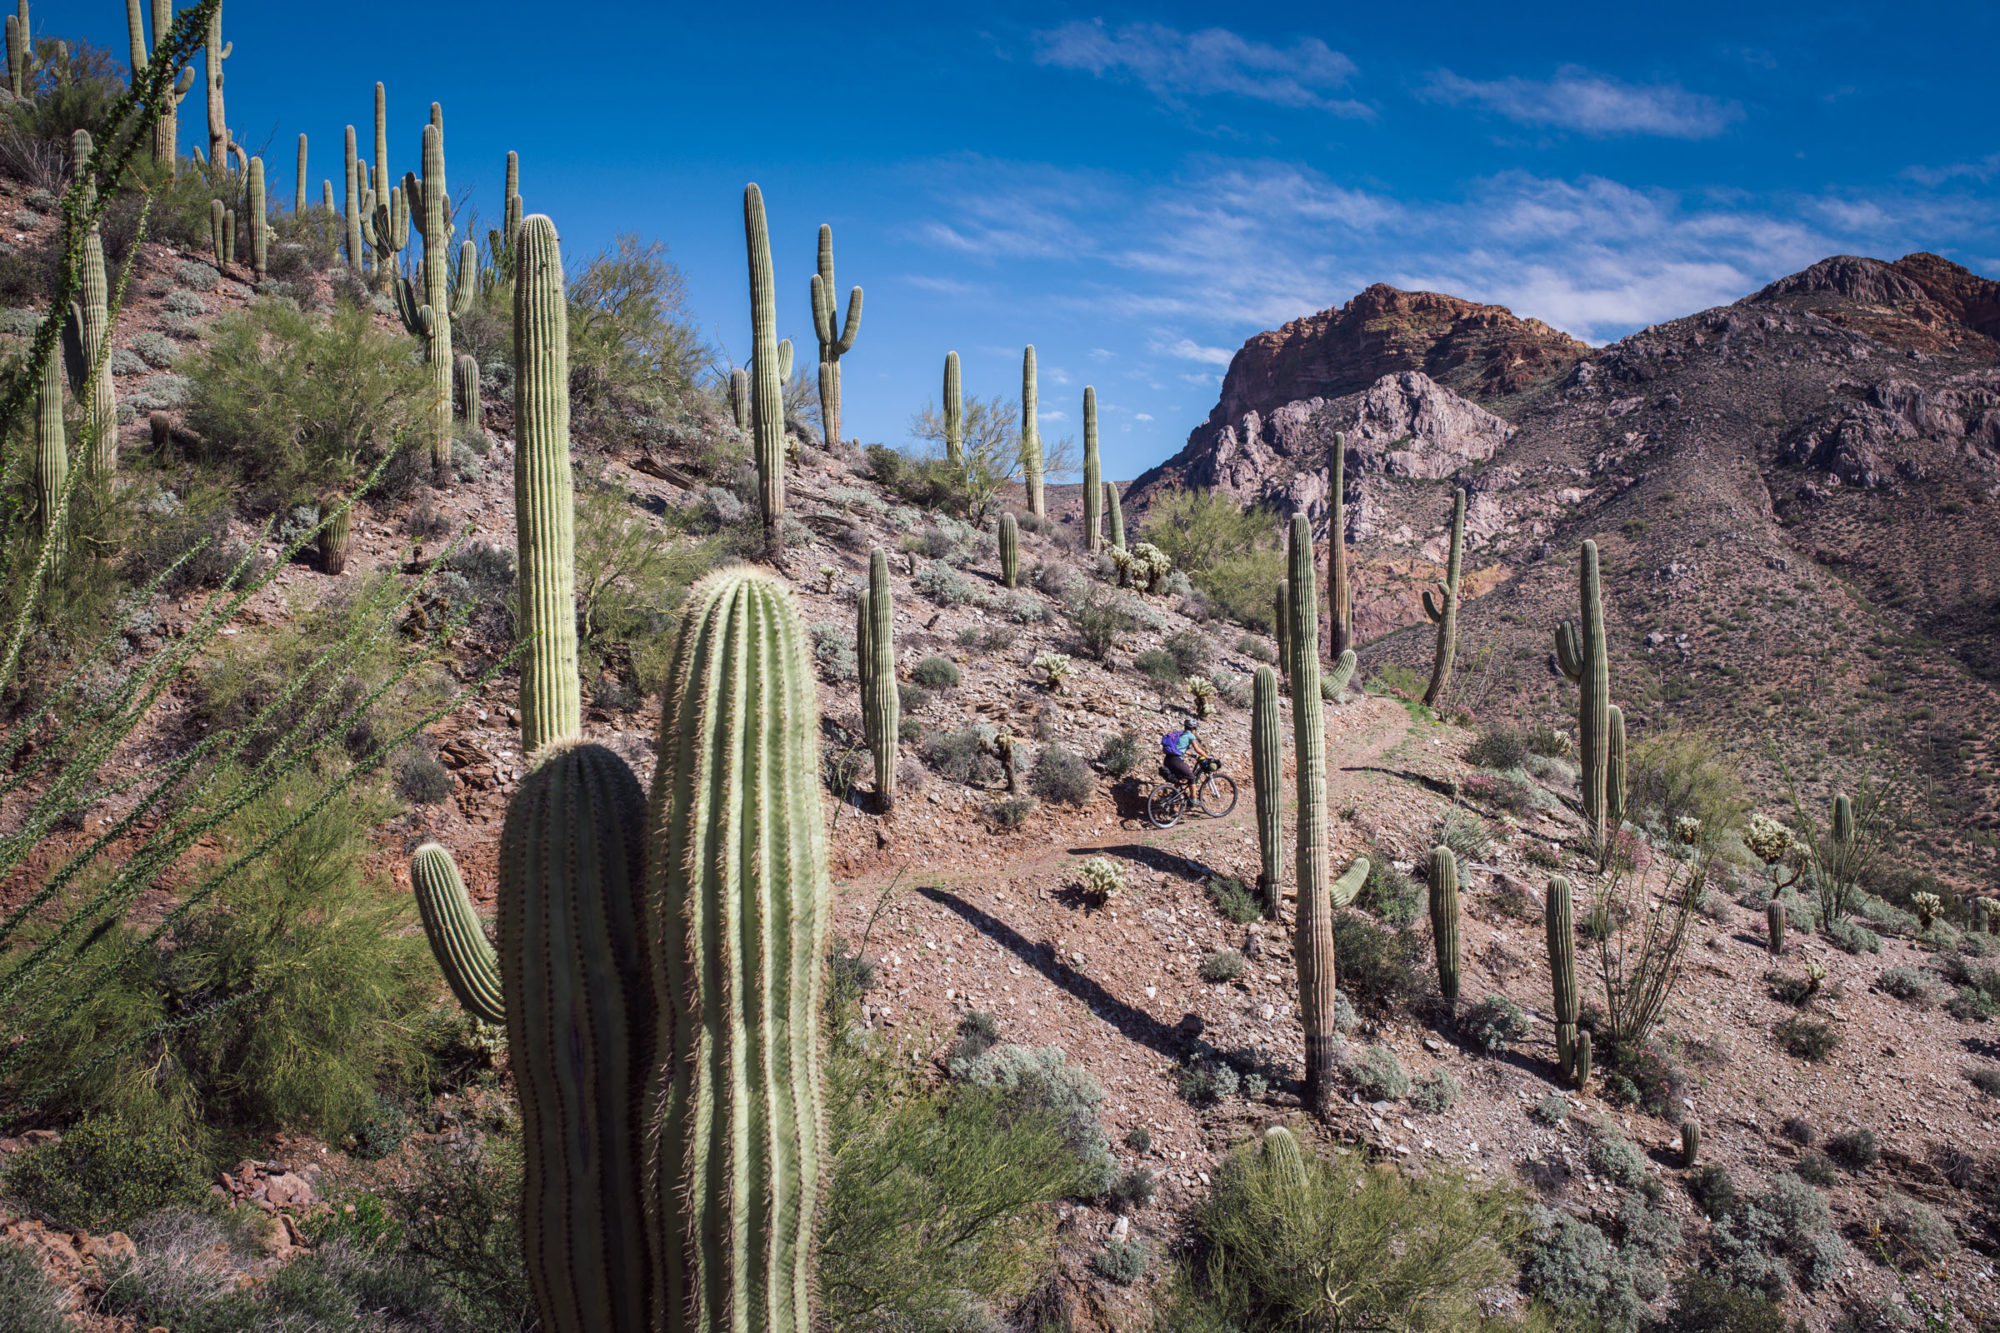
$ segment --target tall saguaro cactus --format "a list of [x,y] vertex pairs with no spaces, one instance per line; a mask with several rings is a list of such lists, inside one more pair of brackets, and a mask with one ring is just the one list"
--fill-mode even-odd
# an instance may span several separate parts
[[873,758],[878,801],[884,813],[894,807],[900,720],[900,698],[896,683],[893,623],[893,591],[890,581],[886,552],[877,547],[871,554],[869,585],[859,600],[857,641],[861,682],[864,734]]
[[[71,389],[84,407],[84,429],[89,449],[84,461],[86,475],[95,479],[111,475],[117,467],[117,406],[108,345],[111,329],[109,293],[101,229],[94,223],[82,237],[80,270],[81,286],[80,299],[71,303],[68,313],[71,354],[69,370]],[[80,172],[87,167],[94,151],[90,132],[79,128],[72,135],[72,152]],[[94,189],[86,187],[89,197],[94,199]]]
[[1600,593],[1598,551],[1594,541],[1584,540],[1579,553],[1579,585],[1580,621],[1565,620],[1557,628],[1555,639],[1559,668],[1580,687],[1578,720],[1580,773],[1579,780],[1587,833],[1600,858],[1608,853],[1606,792],[1610,752],[1608,659]]
[[209,18],[205,47],[206,96],[210,163],[218,171],[226,170],[228,158],[232,153],[247,172],[247,157],[242,146],[234,141],[227,126],[224,92],[223,64],[233,52],[233,42],[222,42],[222,6],[218,3]]
[[[166,98],[155,123],[152,145],[154,163],[171,169],[177,164],[178,108],[191,89],[195,76],[191,65],[184,69]],[[142,78],[150,60],[141,0],[127,0],[131,77],[135,87]],[[170,31],[173,21],[173,0],[151,0],[150,6],[155,43]],[[8,20],[10,52],[15,21],[11,16]],[[18,80],[13,90],[17,98],[23,94]],[[24,15],[27,7],[24,0],[21,8]]]
[[295,173],[295,198],[294,209],[295,215],[303,215],[307,209],[308,199],[308,140],[306,134],[302,133],[298,137],[297,155]]
[[999,552],[1003,586],[1011,589],[1017,587],[1019,556],[1019,540],[1017,520],[1011,512],[1003,512],[999,526]]
[[524,751],[531,756],[548,743],[581,733],[581,712],[574,593],[574,501],[570,457],[567,308],[559,240],[551,219],[538,213],[523,221],[520,237],[521,252],[514,296],[515,390],[515,490],[521,629],[528,646],[522,665],[521,706]]
[[1084,393],[1083,498],[1084,506],[1084,538],[1086,551],[1094,554],[1100,549],[1102,524],[1101,470],[1099,447],[1097,400],[1094,386],[1086,386]]
[[[386,85],[378,80],[375,89],[375,115],[374,156],[372,162],[374,203],[366,211],[370,213],[390,202],[393,192],[388,165]],[[386,292],[395,278],[394,255],[402,249],[406,241],[406,232],[404,240],[397,240],[384,262],[382,251],[386,238],[377,237],[373,239],[377,260],[377,285]]]
[[[398,310],[408,331],[425,339],[427,364],[431,381],[431,449],[433,466],[441,469],[451,463],[452,431],[452,321],[468,312],[476,291],[476,248],[470,241],[461,247],[459,279],[455,293],[451,285],[450,256],[453,227],[447,215],[448,200],[441,126],[435,122],[423,128],[422,178],[407,173],[403,183],[409,217],[415,218],[425,247],[418,275],[423,284],[421,297],[407,277],[393,282]],[[433,103],[434,117],[440,109]]]
[[1125,537],[1120,494],[1116,483],[1108,481],[1103,483],[1105,506],[1108,523],[1108,542],[1113,550],[1123,550],[1125,546]]
[[1260,666],[1254,675],[1251,736],[1252,775],[1261,869],[1259,883],[1267,916],[1277,919],[1283,870],[1282,825],[1282,749],[1276,675],[1269,666]]
[[660,1107],[654,1208],[661,1230],[665,1327],[706,1333],[810,1333],[813,1320],[812,1243],[822,1152],[822,969],[830,899],[818,770],[818,721],[805,628],[789,591],[771,575],[739,568],[712,575],[696,587],[683,614],[670,660],[655,782],[648,899],[656,908],[652,939],[664,1042]]
[[1565,1077],[1574,1082],[1577,1068],[1578,1023],[1581,1012],[1581,997],[1577,987],[1571,887],[1567,879],[1556,876],[1549,881],[1545,912],[1545,926],[1551,974],[1558,1064]]
[[1456,645],[1456,624],[1459,605],[1466,496],[1463,488],[1455,490],[1446,578],[1434,590],[1423,591],[1422,598],[1425,614],[1438,628],[1433,672],[1422,702],[1434,708],[1444,694],[1450,682]]
[[1021,415],[1021,457],[1024,485],[1030,513],[1039,520],[1046,517],[1044,490],[1043,459],[1038,426],[1038,380],[1036,350],[1032,344],[1024,349]]
[[1345,548],[1344,469],[1346,448],[1344,433],[1336,433],[1329,454],[1328,563],[1329,613],[1330,636],[1328,646],[1328,656],[1336,661],[1353,646],[1353,600]]
[[344,155],[345,165],[344,204],[345,208],[344,233],[347,263],[353,276],[358,279],[365,268],[361,196],[363,189],[362,181],[365,165],[358,161],[356,131],[351,124],[345,127]]
[[261,283],[267,276],[268,256],[268,204],[264,168],[261,157],[251,157],[249,161],[247,195],[248,220],[253,280]]
[[963,411],[960,358],[957,351],[948,351],[945,363],[942,396],[942,409],[944,421],[946,461],[953,466],[964,466],[963,435]]
[[1449,1010],[1455,1012],[1460,992],[1460,953],[1458,869],[1456,856],[1449,847],[1440,845],[1431,850],[1429,860],[1429,906],[1441,994]]
[[1297,793],[1296,879],[1298,899],[1295,947],[1305,1039],[1306,1106],[1321,1114],[1331,1101],[1338,1037],[1335,1025],[1336,973],[1331,923],[1332,907],[1329,883],[1325,741],[1319,679],[1315,562],[1309,520],[1303,512],[1293,515],[1289,561],[1288,652],[1292,690]]
[[828,449],[836,449],[841,443],[841,383],[840,358],[852,348],[861,320],[864,290],[858,285],[851,288],[844,325],[838,319],[831,226],[821,224],[818,235],[817,268],[811,283],[812,310],[819,353],[818,377],[824,442]]
[[752,412],[753,450],[760,481],[760,505],[765,545],[775,558],[782,553],[782,524],[786,501],[784,408],[776,326],[776,295],[765,210],[760,188],[753,183],[745,187],[744,210],[752,311]]
[[32,45],[28,0],[18,0],[17,14],[6,16],[5,25],[10,90],[15,99],[20,100],[27,96],[27,81]]

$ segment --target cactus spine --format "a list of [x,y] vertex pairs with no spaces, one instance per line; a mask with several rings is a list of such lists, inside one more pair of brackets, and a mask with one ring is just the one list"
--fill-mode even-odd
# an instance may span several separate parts
[[1693,1168],[1697,1161],[1700,1143],[1700,1133],[1698,1125],[1693,1120],[1685,1120],[1681,1124],[1682,1166],[1687,1169]]
[[482,406],[480,390],[480,370],[476,360],[471,354],[461,353],[455,359],[453,365],[453,388],[456,418],[464,423],[469,433],[476,436],[482,432]]
[[1097,402],[1094,386],[1086,386],[1084,393],[1084,422],[1083,469],[1084,537],[1086,551],[1094,554],[1100,549],[1102,528],[1102,483],[1100,465]]
[[1283,869],[1282,824],[1282,749],[1276,673],[1268,666],[1260,666],[1255,673],[1253,687],[1251,742],[1252,774],[1261,868],[1259,879],[1266,915],[1276,920],[1279,914],[1279,900]]
[[[178,108],[192,87],[194,72],[191,66],[184,69],[162,104],[154,129],[152,155],[155,163],[172,170],[177,162]],[[131,76],[134,86],[141,79],[149,63],[142,0],[127,0]],[[169,33],[173,20],[173,0],[150,0],[155,41]],[[16,20],[10,17],[8,21],[10,68]],[[17,78],[13,90],[17,99],[23,93]],[[27,8],[24,0],[20,9],[25,15]],[[24,18],[19,23],[25,36]]]
[[840,358],[852,348],[861,320],[864,290],[858,285],[851,288],[844,325],[836,320],[837,289],[835,285],[831,227],[822,223],[818,235],[817,271],[811,281],[812,310],[819,351],[819,387],[824,443],[829,450],[837,448],[841,441],[841,383]]
[[1622,710],[1616,705],[1609,705],[1606,710],[1607,733],[1606,738],[1605,818],[1608,831],[1614,837],[1622,826],[1627,787],[1626,734]]
[[1305,1029],[1305,1104],[1316,1113],[1323,1113],[1332,1100],[1337,1034],[1335,1026],[1336,974],[1332,937],[1327,835],[1325,741],[1319,679],[1315,562],[1309,520],[1303,512],[1293,516],[1289,562],[1289,661],[1292,684],[1297,803],[1296,882],[1298,896],[1296,950],[1301,1011]]
[[1441,993],[1449,1010],[1455,1012],[1460,990],[1460,952],[1458,870],[1456,856],[1448,846],[1437,846],[1431,850],[1429,864],[1429,905]]
[[407,330],[426,339],[426,363],[431,373],[431,450],[433,467],[442,469],[451,462],[452,428],[452,376],[451,321],[467,313],[476,290],[476,273],[467,269],[468,260],[476,270],[476,248],[469,243],[460,252],[461,267],[456,292],[451,291],[450,251],[453,228],[446,215],[448,199],[439,105],[433,104],[434,122],[423,129],[422,178],[407,173],[402,186],[408,201],[402,236],[406,241],[410,218],[416,218],[424,249],[419,275],[423,284],[421,299],[409,279],[398,277],[392,283],[398,309]]
[[248,224],[253,280],[261,283],[267,276],[268,252],[267,197],[263,162],[260,157],[252,157],[248,164]]
[[1581,999],[1576,980],[1572,894],[1568,880],[1560,876],[1550,879],[1545,910],[1545,924],[1551,975],[1558,1064],[1565,1077],[1574,1077],[1579,1036],[1577,1025],[1581,1012]]
[[[71,388],[84,407],[85,475],[94,479],[109,476],[116,470],[118,421],[108,342],[110,336],[109,291],[100,226],[93,224],[81,240],[80,299],[69,306],[69,330],[77,358],[70,368]],[[86,171],[94,149],[89,131],[78,129],[71,139],[78,172]],[[87,187],[86,205],[96,197],[94,187]]]
[[1783,952],[1787,919],[1787,912],[1783,903],[1774,897],[1766,906],[1767,928],[1767,948],[1771,957],[1777,957]]
[[893,597],[886,552],[878,547],[871,554],[869,586],[860,599],[857,641],[861,675],[864,733],[874,761],[876,786],[880,806],[885,812],[894,806],[901,705],[896,681],[893,627]]
[[1566,676],[1580,686],[1578,721],[1580,773],[1579,778],[1587,835],[1601,860],[1609,855],[1607,785],[1610,757],[1609,688],[1607,652],[1600,594],[1598,550],[1594,541],[1585,540],[1579,552],[1579,585],[1580,621],[1563,621],[1556,631],[1557,662]]
[[445,848],[434,842],[421,845],[413,855],[410,869],[413,892],[431,949],[452,992],[466,1010],[481,1021],[499,1026],[505,1023],[504,993],[498,955],[487,939],[454,860]]
[[810,1333],[813,1321],[812,1242],[822,1150],[822,970],[829,905],[823,813],[818,788],[818,726],[807,637],[791,594],[770,575],[738,568],[711,575],[691,594],[672,652],[654,788],[649,886],[664,1060],[660,1093],[645,1104],[660,1107],[654,1208],[662,1237],[664,1327],[719,1333]]
[[44,537],[61,531],[56,519],[67,476],[68,464],[67,442],[63,410],[63,369],[59,356],[51,355],[46,359],[36,398],[35,449],[32,463],[36,508],[34,518],[36,534]]
[[539,213],[523,221],[519,270],[514,295],[515,394],[515,487],[521,627],[529,646],[522,662],[521,704],[524,751],[532,756],[545,744],[581,732],[574,592],[574,507],[570,457],[566,296],[559,241],[552,221]]
[[500,948],[510,1060],[521,1112],[524,1175],[521,1208],[523,1254],[544,1329],[568,1333],[653,1329],[659,1300],[648,1213],[648,1088],[657,1080],[655,1038],[658,1010],[645,879],[646,807],[640,784],[617,754],[569,735],[543,750],[507,808],[499,855]]
[[1116,482],[1103,482],[1105,505],[1108,522],[1108,542],[1113,550],[1125,550],[1125,536],[1120,495]]
[[346,258],[350,270],[358,280],[364,269],[364,246],[362,229],[361,180],[366,167],[358,161],[356,133],[352,124],[345,129],[345,183],[344,187],[345,225],[344,229]]
[[759,187],[753,183],[745,187],[744,209],[752,310],[752,408],[753,450],[760,480],[760,507],[766,547],[775,558],[782,553],[782,520],[785,508],[785,428],[782,384],[785,372],[779,365],[780,353],[776,333],[776,298],[764,203]]
[[1353,646],[1352,592],[1349,583],[1345,545],[1344,480],[1345,436],[1337,432],[1330,450],[1328,587],[1330,631],[1328,653],[1336,661]]
[[1038,519],[1046,518],[1043,475],[1043,460],[1038,427],[1038,381],[1036,351],[1032,344],[1024,349],[1021,427],[1021,459],[1023,470],[1023,481],[1030,513]]
[[1462,488],[1455,491],[1446,579],[1437,586],[1435,601],[1431,590],[1425,590],[1422,599],[1426,616],[1438,626],[1433,672],[1423,700],[1426,706],[1435,707],[1449,685],[1456,648],[1456,625],[1459,603],[1466,496]]
[[1012,512],[1005,512],[1001,516],[999,534],[999,547],[1002,581],[1004,586],[1010,589],[1017,587],[1019,552],[1018,522]]
[[963,411],[960,357],[954,349],[946,354],[942,396],[946,459],[952,466],[964,466],[963,440]]

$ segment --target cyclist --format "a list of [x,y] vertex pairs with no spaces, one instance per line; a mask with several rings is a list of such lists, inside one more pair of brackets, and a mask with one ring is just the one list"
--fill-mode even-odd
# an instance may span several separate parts
[[1185,717],[1180,730],[1165,734],[1162,738],[1165,768],[1173,781],[1184,786],[1192,784],[1198,776],[1192,760],[1208,758],[1207,753],[1196,732],[1197,724],[1195,719]]

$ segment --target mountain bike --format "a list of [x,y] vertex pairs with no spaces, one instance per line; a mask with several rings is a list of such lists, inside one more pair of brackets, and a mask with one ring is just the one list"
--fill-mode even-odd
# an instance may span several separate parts
[[1195,778],[1186,781],[1177,779],[1162,764],[1161,775],[1165,780],[1150,792],[1147,799],[1148,818],[1154,827],[1164,829],[1172,826],[1189,813],[1197,810],[1211,818],[1223,818],[1232,812],[1238,799],[1234,780],[1221,771],[1222,765],[1220,759],[1206,758],[1197,762]]

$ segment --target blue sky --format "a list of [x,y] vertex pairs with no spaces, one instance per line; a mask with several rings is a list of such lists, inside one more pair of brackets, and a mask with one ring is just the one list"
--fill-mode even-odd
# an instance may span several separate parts
[[[519,149],[526,207],[553,216],[572,260],[629,231],[665,241],[688,278],[692,309],[720,350],[745,357],[748,321],[740,189],[757,180],[770,206],[783,330],[811,355],[808,289],[818,223],[834,225],[840,284],[866,287],[864,328],[845,364],[846,433],[903,444],[911,414],[937,394],[945,351],[961,352],[968,393],[1016,395],[1022,344],[1038,345],[1045,435],[1078,432],[1083,384],[1098,386],[1107,476],[1129,477],[1175,450],[1211,407],[1230,353],[1249,335],[1383,281],[1501,303],[1596,342],[1739,296],[1829,253],[1935,250],[1987,275],[2000,274],[2000,126],[1979,61],[2000,46],[2000,6],[1967,4],[1215,6],[1080,10],[1043,6],[520,4],[362,11],[334,26],[323,8],[276,0],[228,0],[227,110],[240,142],[265,151],[277,194],[288,199],[296,134],[311,136],[311,182],[338,175],[341,128],[353,122],[370,152],[373,81],[389,85],[391,170],[411,170],[430,101],[445,105],[449,180],[490,221],[498,212],[504,152]],[[40,0],[37,31],[88,38],[125,53],[124,7],[113,0]],[[183,108],[183,148],[205,125],[199,87]]]

